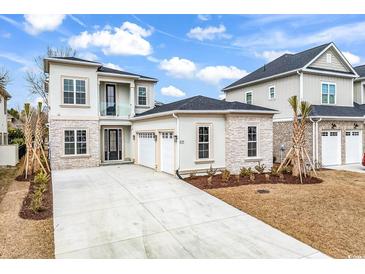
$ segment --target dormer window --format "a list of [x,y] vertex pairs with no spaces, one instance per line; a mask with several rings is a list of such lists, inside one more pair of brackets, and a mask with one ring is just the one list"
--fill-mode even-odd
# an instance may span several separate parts
[[332,54],[331,53],[327,53],[326,55],[326,59],[327,63],[332,63]]

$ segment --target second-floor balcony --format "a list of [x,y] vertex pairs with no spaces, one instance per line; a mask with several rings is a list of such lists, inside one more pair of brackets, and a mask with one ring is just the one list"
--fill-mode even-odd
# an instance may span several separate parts
[[116,117],[125,118],[129,118],[131,113],[131,108],[129,103],[118,103],[102,101],[100,103],[100,116]]

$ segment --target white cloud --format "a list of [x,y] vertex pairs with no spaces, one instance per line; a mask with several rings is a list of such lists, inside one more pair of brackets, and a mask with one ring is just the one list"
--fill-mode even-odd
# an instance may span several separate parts
[[352,65],[356,65],[360,63],[361,62],[361,58],[358,56],[347,51],[345,51],[341,53],[343,53],[343,54],[346,58]]
[[271,50],[267,50],[269,51],[258,52],[260,53],[255,53],[256,56],[264,59],[269,62],[270,62],[283,55],[284,54],[288,53],[292,53],[292,52],[284,50],[284,51],[277,50],[279,51]]
[[123,70],[122,67],[119,66],[119,65],[109,62],[110,63],[105,63],[104,66],[110,68],[118,70]]
[[161,60],[157,58],[152,56],[148,56],[147,59],[149,61],[155,63],[160,63],[161,61]]
[[198,17],[198,19],[202,21],[206,21],[210,20],[211,15],[210,17],[210,15],[200,14],[196,17]]
[[205,28],[197,27],[194,28],[190,30],[187,34],[188,38],[196,39],[200,41],[207,40],[222,39],[222,38],[226,39],[231,38],[231,35],[230,35],[226,33],[226,29],[224,25],[219,25],[218,27],[210,26]]
[[152,53],[152,47],[150,43],[143,38],[150,36],[152,33],[152,29],[145,29],[133,23],[125,22],[118,28],[118,27],[113,28],[109,26],[105,26],[103,30],[97,31],[90,33],[87,31],[81,32],[79,35],[73,36],[68,41],[70,46],[77,49],[82,48],[87,48],[91,46],[101,48],[104,54],[109,55],[139,55],[146,56]]
[[161,93],[164,95],[174,97],[182,97],[186,95],[186,93],[179,89],[171,85],[167,87],[162,87],[161,89]]
[[170,59],[169,60],[165,59],[160,62],[159,68],[165,71],[170,75],[179,78],[190,78],[194,76],[194,72],[196,71],[196,65],[191,61],[190,60],[177,57],[174,57]]
[[72,20],[81,26],[86,27],[86,24],[77,17],[73,15],[68,15]]
[[222,100],[224,100],[226,98],[226,94],[224,93],[220,93],[219,95],[219,99]]
[[80,58],[92,61],[95,61],[99,59],[97,55],[91,52],[85,51],[87,52],[82,52],[78,53],[78,55]]
[[24,25],[25,23],[25,29],[29,34],[36,35],[42,32],[47,31],[52,31],[58,28],[62,23],[65,17],[65,15],[58,14],[48,15],[39,14],[35,15],[36,14],[32,14],[28,15],[24,15],[25,20]]
[[247,75],[247,71],[243,70],[240,69],[234,66],[207,66],[199,71],[196,76],[201,80],[214,85],[219,84],[220,81],[224,79],[228,79],[233,80],[238,79],[246,75]]

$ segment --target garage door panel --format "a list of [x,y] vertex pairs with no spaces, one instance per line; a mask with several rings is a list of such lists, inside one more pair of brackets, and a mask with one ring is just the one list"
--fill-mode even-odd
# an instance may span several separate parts
[[340,165],[341,163],[341,135],[340,131],[323,131],[322,134],[322,166]]
[[346,164],[360,163],[362,158],[363,149],[362,148],[362,131],[358,130],[352,130],[350,131],[346,131],[345,136],[345,146],[346,160]]
[[173,133],[171,132],[162,132],[160,135],[160,155],[161,171],[166,172],[172,174],[174,173],[174,140]]
[[155,168],[155,142],[154,133],[139,133],[138,136],[138,164],[143,165],[151,168]]

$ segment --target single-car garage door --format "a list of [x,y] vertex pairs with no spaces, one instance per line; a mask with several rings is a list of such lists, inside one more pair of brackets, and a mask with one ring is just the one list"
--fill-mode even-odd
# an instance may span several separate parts
[[322,166],[340,165],[341,163],[341,136],[339,131],[322,131]]
[[155,142],[154,133],[146,132],[142,133],[138,133],[138,164],[143,165],[151,168],[155,168]]
[[160,157],[161,171],[172,174],[174,173],[174,140],[173,133],[171,132],[161,132],[160,135]]
[[346,164],[359,163],[361,162],[363,150],[362,147],[362,135],[360,130],[349,130],[351,131],[346,131],[345,137],[346,159]]

